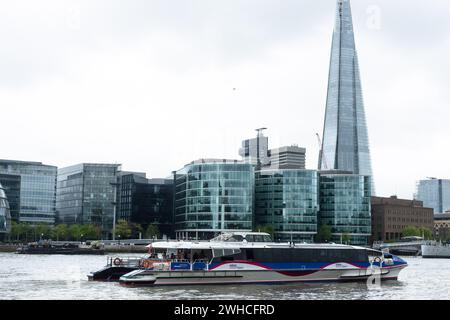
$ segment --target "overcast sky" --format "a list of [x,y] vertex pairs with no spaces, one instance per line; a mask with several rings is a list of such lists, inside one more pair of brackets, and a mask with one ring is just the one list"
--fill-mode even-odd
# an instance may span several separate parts
[[[307,148],[307,168],[316,169],[319,148],[315,133],[322,133],[326,99],[328,70],[336,0],[166,0],[2,1],[0,7],[0,90],[1,158],[36,161],[61,167],[83,162],[123,163],[123,170],[144,171],[148,177],[164,177],[192,160],[208,157],[237,158],[241,140],[255,136],[254,128],[267,127],[270,147],[295,144]],[[446,0],[419,1],[403,0],[352,0],[352,6],[357,49],[359,57],[374,175],[378,195],[411,198],[418,180],[429,176],[450,178],[450,91],[450,2]]]

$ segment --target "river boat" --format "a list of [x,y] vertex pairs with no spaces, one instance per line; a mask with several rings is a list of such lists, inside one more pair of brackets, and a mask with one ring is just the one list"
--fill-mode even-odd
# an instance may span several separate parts
[[101,246],[95,245],[81,245],[77,243],[63,243],[48,241],[41,241],[37,242],[29,243],[27,245],[19,247],[15,253],[22,254],[54,254],[77,255],[104,255],[104,250]]
[[144,255],[141,257],[137,257],[133,256],[129,257],[112,256],[108,256],[106,265],[102,268],[100,270],[94,271],[87,275],[89,281],[119,281],[120,277],[132,271],[136,270],[140,270],[143,266],[143,262],[150,258],[150,255]]
[[392,253],[392,254],[402,256],[417,256],[421,255],[421,245],[426,243],[423,237],[413,236],[404,237],[399,240],[395,242],[390,242],[386,243],[380,242],[376,242],[372,245],[374,249]]
[[450,258],[450,244],[444,244],[441,242],[430,242],[421,246],[422,256],[424,258]]
[[119,278],[120,284],[131,286],[188,285],[217,284],[249,284],[272,283],[321,282],[330,281],[366,281],[373,277],[377,277],[381,280],[396,280],[401,270],[407,266],[407,262],[397,256],[368,248],[330,243],[326,244],[288,243],[281,243],[273,242],[269,234],[257,232],[231,232],[222,234],[209,241],[167,241],[155,242],[149,245],[150,258],[139,261],[139,267],[124,275]]

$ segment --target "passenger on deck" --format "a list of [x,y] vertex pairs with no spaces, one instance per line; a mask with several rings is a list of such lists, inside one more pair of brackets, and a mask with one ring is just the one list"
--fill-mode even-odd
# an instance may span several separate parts
[[199,259],[199,256],[197,252],[195,252],[193,256],[193,261],[195,261]]

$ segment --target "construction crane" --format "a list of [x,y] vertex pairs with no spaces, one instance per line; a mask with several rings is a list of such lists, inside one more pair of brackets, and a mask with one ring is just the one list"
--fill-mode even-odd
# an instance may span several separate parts
[[[317,139],[318,139],[319,149],[319,169],[329,170],[328,169],[328,167],[325,155],[323,152],[322,146],[322,142],[319,133],[316,133]],[[322,169],[322,161],[324,166]]]

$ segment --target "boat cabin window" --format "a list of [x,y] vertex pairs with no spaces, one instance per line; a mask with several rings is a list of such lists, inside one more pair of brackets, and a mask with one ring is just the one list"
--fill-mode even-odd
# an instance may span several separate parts
[[241,242],[245,239],[244,238],[242,235],[232,234],[222,234],[212,239],[212,241],[233,242]]
[[241,250],[239,249],[214,249],[213,252],[215,258],[220,257],[222,257],[222,260],[234,260],[234,258],[232,256],[237,254],[241,252]]
[[246,235],[245,240],[248,242],[272,242],[272,240],[270,236],[266,235]]
[[368,257],[365,250],[330,249],[322,250],[324,249],[307,249],[285,248],[270,249],[266,248],[245,248],[245,256],[243,259],[251,260],[261,262],[274,262],[278,263],[285,262],[321,262],[326,261],[331,263],[338,262],[350,262],[367,261]]
[[161,260],[165,260],[167,259],[180,262],[182,261],[185,262],[193,261],[191,262],[200,261],[210,261],[212,258],[212,249],[191,249],[185,248],[187,249],[169,249],[162,253],[159,252],[155,253],[154,257]]

